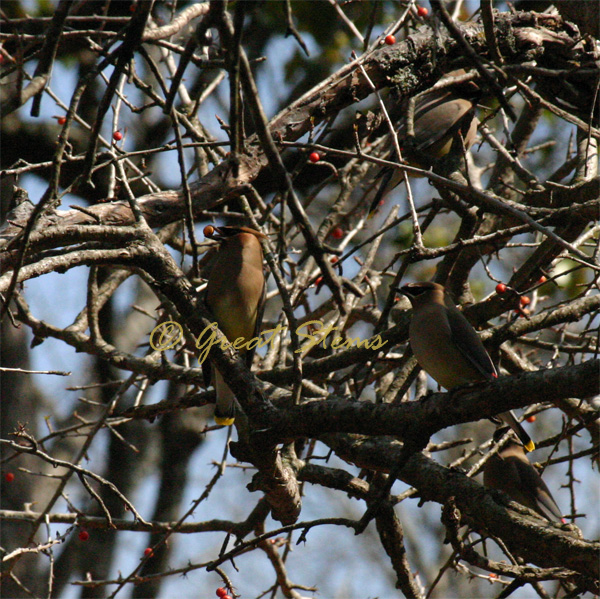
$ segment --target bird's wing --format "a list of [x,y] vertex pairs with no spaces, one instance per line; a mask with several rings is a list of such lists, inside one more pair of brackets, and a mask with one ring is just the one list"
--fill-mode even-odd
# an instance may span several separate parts
[[446,92],[428,99],[415,109],[415,137],[414,142],[416,148],[423,151],[432,146],[445,137],[454,135],[461,125],[464,117],[469,113],[474,113],[473,104],[468,100],[455,97],[450,93]]
[[496,378],[497,374],[493,363],[475,330],[460,311],[453,307],[446,306],[446,313],[450,327],[452,341],[467,360],[483,375],[488,379]]
[[526,463],[519,459],[515,464],[521,483],[522,488],[530,489],[534,495],[534,500],[540,512],[544,513],[549,520],[556,520],[561,521],[562,517],[560,510],[547,486],[533,465]]
[[[254,338],[258,337],[261,333],[262,323],[266,298],[267,287],[265,278],[262,292],[260,300],[259,300],[253,337]],[[253,348],[246,352],[245,358],[247,367],[251,369],[256,348],[256,343]]]

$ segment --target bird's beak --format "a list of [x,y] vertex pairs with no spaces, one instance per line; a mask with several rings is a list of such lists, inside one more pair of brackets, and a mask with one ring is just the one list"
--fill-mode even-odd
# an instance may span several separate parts
[[219,227],[209,226],[204,229],[204,235],[205,237],[215,241],[221,241],[227,236],[223,230]]
[[217,227],[211,238],[214,240],[221,241],[227,237],[225,233],[221,228]]

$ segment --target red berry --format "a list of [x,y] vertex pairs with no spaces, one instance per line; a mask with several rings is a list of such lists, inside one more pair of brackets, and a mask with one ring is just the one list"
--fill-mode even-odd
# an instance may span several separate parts
[[428,9],[425,7],[418,6],[417,12],[418,16],[423,17],[427,16],[428,14]]
[[320,276],[315,280],[315,286],[319,286],[322,282],[324,277]]
[[342,238],[344,236],[344,232],[342,228],[338,226],[337,226],[332,230],[331,234],[333,238],[338,240]]
[[11,483],[9,482],[13,482],[15,477],[14,473],[10,472],[7,472],[4,477],[6,482]]
[[489,578],[490,578],[494,579],[498,577],[498,575],[497,574],[492,572],[492,573],[489,574]]
[[66,122],[66,117],[62,116],[64,117],[58,117],[57,119],[57,123],[60,125],[64,125]]
[[227,594],[223,596],[222,599],[234,599],[228,594]]
[[119,141],[122,140],[123,136],[123,134],[119,131],[115,131],[113,134],[113,138],[115,141]]
[[154,553],[153,552],[152,548],[148,547],[144,550],[144,555],[146,556],[150,556]]
[[496,289],[496,293],[501,294],[505,293],[507,289],[507,286],[503,283],[498,283],[496,286],[495,291]]
[[209,238],[215,233],[215,229],[214,226],[210,225],[206,225],[203,230],[203,233],[205,237],[209,237]]
[[535,415],[531,415],[526,418],[526,421],[532,423],[536,421],[536,417]]
[[336,256],[334,256],[330,259],[330,263],[333,264],[337,263],[339,260],[340,259]]
[[313,152],[309,155],[309,159],[312,163],[316,163],[320,161],[321,157],[319,153],[317,152]]
[[520,304],[521,306],[525,306],[531,303],[531,301],[530,297],[526,296],[521,296],[520,300]]
[[89,534],[86,530],[81,530],[78,536],[80,541],[86,541],[88,540],[90,535]]
[[389,45],[393,45],[396,43],[396,39],[395,36],[390,34],[385,37],[385,44]]
[[544,284],[547,280],[547,277],[542,275],[538,280],[537,284],[540,285]]
[[223,598],[228,595],[228,593],[226,589],[222,587],[219,587],[216,591],[216,595],[221,598]]

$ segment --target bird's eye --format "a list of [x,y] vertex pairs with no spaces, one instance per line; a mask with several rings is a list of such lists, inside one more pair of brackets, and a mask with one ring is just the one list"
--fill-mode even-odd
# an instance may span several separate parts
[[230,226],[222,226],[218,229],[220,234],[223,238],[227,238],[234,237],[240,233],[240,231],[238,228]]
[[421,296],[428,292],[428,289],[423,287],[417,286],[409,288],[410,292],[411,295],[416,298]]

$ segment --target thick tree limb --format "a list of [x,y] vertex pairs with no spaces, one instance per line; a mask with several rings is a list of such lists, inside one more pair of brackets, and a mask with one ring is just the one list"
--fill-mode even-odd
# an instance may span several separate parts
[[[370,85],[359,72],[358,60],[377,89],[397,85],[404,96],[409,96],[423,90],[433,80],[431,52],[436,48],[435,61],[441,71],[447,70],[452,61],[460,56],[461,50],[450,37],[445,37],[440,44],[433,44],[434,33],[427,28],[421,28],[418,32],[406,40],[393,46],[385,46],[345,66],[273,118],[269,127],[271,136],[276,140],[296,141],[317,124],[327,120],[343,109],[367,97],[373,91]],[[571,36],[573,31],[563,29],[561,19],[551,15],[538,15],[533,13],[499,14],[495,22],[504,35],[498,37],[499,49],[507,62],[535,58],[540,66],[554,66],[558,56],[565,56],[574,62],[587,63],[590,58]],[[217,205],[242,192],[245,185],[255,180],[264,169],[268,168],[268,161],[256,138],[247,139],[247,151],[237,158],[237,169],[232,168],[231,160],[226,160],[197,182],[191,185],[193,208],[196,215]],[[143,214],[153,228],[182,218],[185,209],[183,191],[169,190],[139,197],[138,202]],[[127,203],[117,203],[93,205],[90,209],[102,223],[129,224],[133,221]],[[463,27],[463,34],[475,51],[484,57],[488,51],[482,25],[468,24]],[[93,218],[76,211],[58,213],[64,224],[79,224],[93,222]]]
[[[583,540],[544,521],[524,516],[496,502],[493,496],[480,485],[460,472],[446,468],[421,454],[415,454],[399,473],[399,479],[417,489],[422,500],[433,501],[444,504],[454,496],[457,505],[475,529],[482,533],[500,537],[514,554],[522,556],[525,560],[546,568],[557,567],[570,569],[588,578],[587,588],[595,589],[600,567],[600,543]],[[400,449],[400,445],[392,446],[374,439],[354,438],[349,435],[330,435],[324,440],[341,457],[362,468],[389,471],[394,467]],[[519,505],[509,502],[511,508]]]

